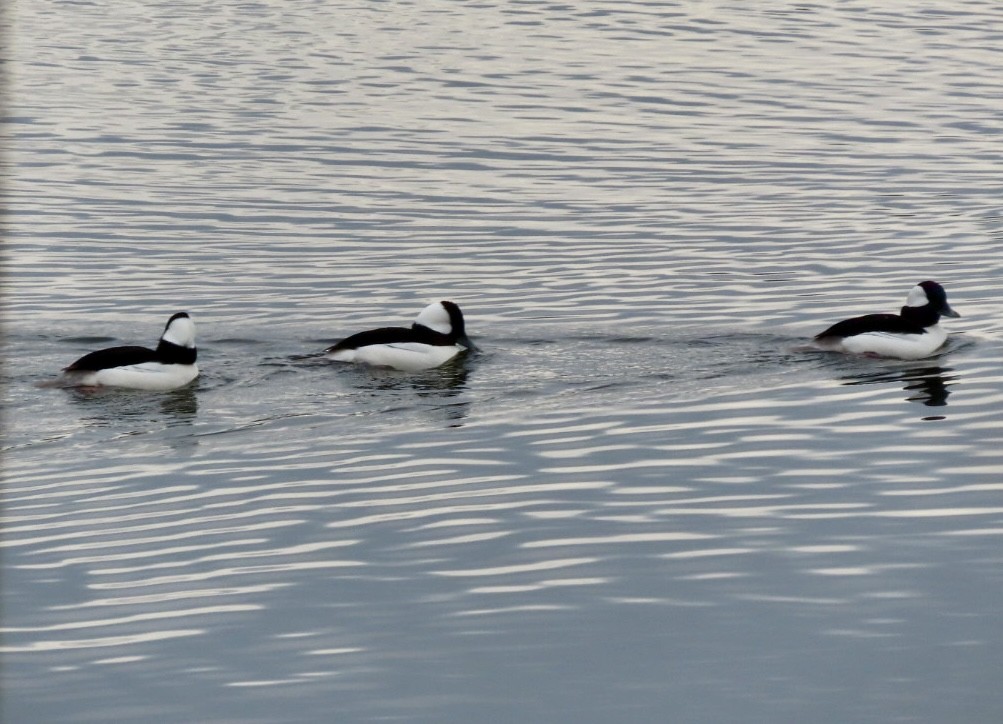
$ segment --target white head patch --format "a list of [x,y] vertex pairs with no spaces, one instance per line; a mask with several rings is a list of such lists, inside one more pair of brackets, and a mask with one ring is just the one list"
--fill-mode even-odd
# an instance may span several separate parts
[[930,303],[925,290],[920,284],[911,289],[906,301],[906,306],[911,307],[922,307]]
[[442,304],[437,302],[430,305],[423,309],[416,319],[415,323],[426,327],[442,334],[450,334],[452,331],[452,324],[449,313]]
[[162,339],[173,344],[190,348],[194,348],[195,338],[195,327],[193,322],[188,316],[183,317],[179,317],[170,322],[162,337]]

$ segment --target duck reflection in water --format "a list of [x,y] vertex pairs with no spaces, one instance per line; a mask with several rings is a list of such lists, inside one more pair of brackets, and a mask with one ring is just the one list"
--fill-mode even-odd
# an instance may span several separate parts
[[123,419],[146,419],[165,418],[169,425],[190,424],[198,413],[197,385],[190,385],[185,387],[163,393],[154,397],[138,394],[130,390],[106,387],[72,388],[67,389],[70,398],[74,403],[84,406],[92,414],[84,418],[89,424],[100,426],[107,425]]
[[356,367],[346,371],[353,386],[361,390],[369,391],[383,400],[387,400],[387,393],[407,393],[397,398],[400,409],[413,408],[416,397],[430,408],[441,412],[452,426],[459,426],[469,413],[470,402],[459,398],[468,388],[469,369],[464,359],[457,359],[439,367],[417,373],[382,368]]
[[905,400],[921,404],[928,407],[947,407],[947,399],[951,393],[949,387],[957,381],[957,375],[953,374],[953,367],[929,366],[911,367],[874,373],[852,375],[843,377],[843,384],[849,386],[891,383],[902,384],[905,392],[909,393]]

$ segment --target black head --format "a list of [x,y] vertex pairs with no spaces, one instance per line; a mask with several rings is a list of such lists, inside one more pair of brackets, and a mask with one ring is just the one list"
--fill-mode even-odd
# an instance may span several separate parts
[[927,280],[919,283],[909,294],[906,304],[906,308],[917,308],[926,307],[930,312],[947,317],[961,317],[948,304],[945,291],[941,285],[934,281]]
[[169,320],[165,328],[158,345],[157,352],[165,359],[169,357],[171,362],[181,362],[187,364],[194,362],[196,357],[195,342],[195,327],[187,312],[181,312],[173,315]]
[[449,316],[452,335],[458,339],[466,336],[465,329],[465,322],[461,311],[457,304],[445,300],[440,302],[441,306],[445,309]]
[[450,344],[458,344],[469,350],[477,350],[477,348],[468,337],[465,330],[465,321],[459,306],[453,302],[444,300],[437,303],[433,303],[424,309],[415,322],[414,327],[423,327],[444,336]]
[[165,326],[165,332],[175,320],[183,318],[190,318],[188,312],[179,312],[172,315],[169,319]]

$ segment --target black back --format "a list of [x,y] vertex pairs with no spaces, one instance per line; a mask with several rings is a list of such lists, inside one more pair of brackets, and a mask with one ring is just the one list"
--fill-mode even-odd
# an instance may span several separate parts
[[92,352],[82,357],[67,367],[64,371],[92,371],[156,361],[160,361],[158,353],[153,350],[139,346],[120,346]]
[[449,346],[455,343],[451,336],[440,333],[423,326],[415,324],[411,328],[397,327],[386,327],[360,332],[341,340],[324,351],[329,353],[347,349],[356,349],[367,346],[383,344],[420,343],[437,346]]
[[[880,332],[904,334],[926,334],[925,325],[918,323],[904,313],[907,309],[911,310],[924,309],[904,307],[902,316],[891,314],[871,314],[844,320],[835,324],[814,337],[817,340],[829,337],[849,337],[869,332]],[[935,318],[933,323],[937,323]]]

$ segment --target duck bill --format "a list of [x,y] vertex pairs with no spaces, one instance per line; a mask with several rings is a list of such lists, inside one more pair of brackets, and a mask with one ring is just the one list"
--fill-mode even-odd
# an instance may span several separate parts
[[962,316],[949,306],[950,305],[945,304],[940,311],[940,315],[951,318],[959,318]]
[[478,347],[472,342],[468,336],[464,335],[457,340],[458,344],[464,347],[471,352],[476,352],[480,351],[479,347]]

